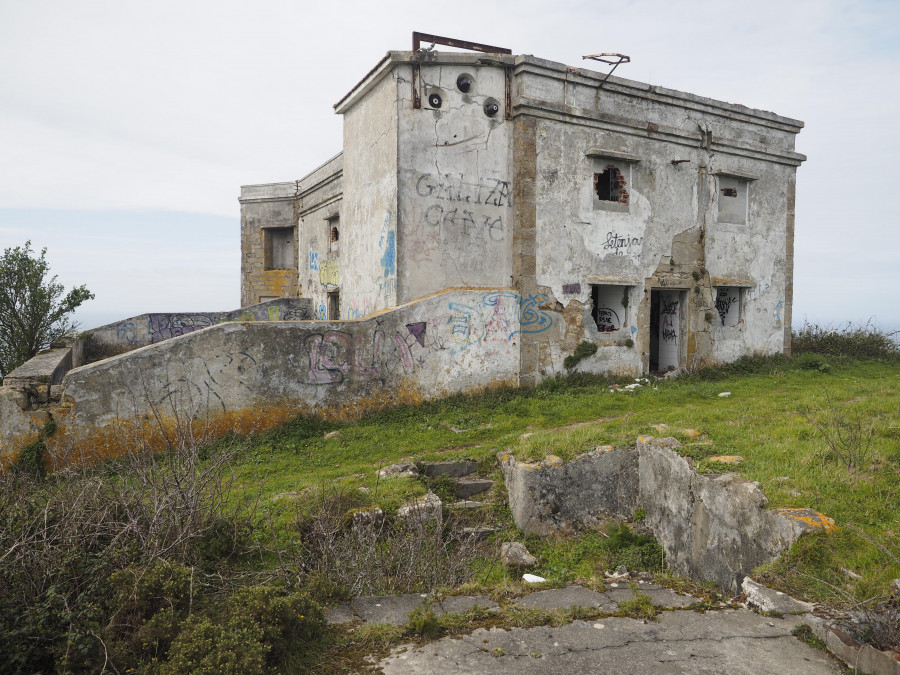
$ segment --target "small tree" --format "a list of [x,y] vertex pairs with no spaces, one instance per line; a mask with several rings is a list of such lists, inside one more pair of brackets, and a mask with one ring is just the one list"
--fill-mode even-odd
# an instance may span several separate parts
[[55,275],[47,281],[49,266],[45,258],[46,248],[42,249],[39,257],[35,257],[29,240],[24,247],[6,248],[0,262],[0,379],[77,326],[69,316],[79,305],[95,297],[84,285],[74,288],[63,296],[64,288]]

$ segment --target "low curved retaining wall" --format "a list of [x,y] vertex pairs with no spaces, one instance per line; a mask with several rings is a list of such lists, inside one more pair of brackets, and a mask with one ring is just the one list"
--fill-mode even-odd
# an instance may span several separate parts
[[[58,464],[115,456],[136,446],[156,448],[179,442],[185,436],[213,438],[230,431],[245,433],[270,428],[301,413],[327,417],[352,417],[368,410],[518,382],[521,302],[513,291],[502,289],[469,289],[448,291],[356,321],[294,321],[223,323],[71,370],[63,379],[60,403],[47,409],[57,423],[57,431],[46,444]],[[0,421],[33,436],[36,424],[12,401],[0,400],[0,413],[10,417]],[[0,437],[0,456],[18,453],[23,436],[18,433]]]

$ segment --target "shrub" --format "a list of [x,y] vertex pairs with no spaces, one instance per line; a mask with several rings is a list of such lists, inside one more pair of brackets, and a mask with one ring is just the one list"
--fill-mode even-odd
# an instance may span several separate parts
[[165,671],[172,675],[253,675],[265,673],[266,657],[270,648],[265,642],[263,629],[251,617],[235,617],[223,623],[213,621],[207,617],[195,615],[188,619],[183,630],[174,641]]
[[792,333],[792,350],[795,356],[808,353],[821,354],[842,358],[860,358],[890,361],[900,361],[900,344],[898,338],[900,331],[886,332],[879,329],[871,321],[863,325],[855,325],[851,323],[838,327],[823,327],[816,324],[804,323],[800,330]]
[[273,586],[256,586],[237,590],[229,600],[229,611],[232,616],[245,616],[250,618],[262,629],[262,639],[270,650],[267,661],[271,666],[277,664],[295,641],[308,642],[315,640],[321,636],[325,627],[325,619],[321,607],[307,596],[300,593],[287,594],[280,588]]

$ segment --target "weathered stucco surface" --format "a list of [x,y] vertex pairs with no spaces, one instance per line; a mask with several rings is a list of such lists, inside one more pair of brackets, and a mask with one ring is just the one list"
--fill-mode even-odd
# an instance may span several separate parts
[[226,312],[176,312],[143,314],[99,327],[83,333],[79,338],[80,345],[75,351],[81,355],[73,361],[75,366],[112,356],[225,322],[234,321],[258,321],[307,320],[313,318],[311,300],[303,298],[280,298]]
[[[412,403],[453,393],[517,383],[520,301],[512,290],[452,290],[358,321],[296,321],[223,323],[69,371],[63,381],[60,404],[49,409],[59,427],[49,444],[59,457],[71,452],[109,456],[135,444],[158,446],[182,433],[215,436],[230,430],[245,431],[265,429],[300,413],[331,417],[351,417],[372,409],[403,403]],[[7,454],[19,451],[20,444],[0,449]]]
[[730,592],[739,594],[742,580],[753,568],[776,559],[805,531],[837,529],[830,519],[810,510],[766,510],[768,502],[757,484],[732,474],[697,474],[689,461],[671,449],[680,445],[675,439],[639,438],[635,448],[592,451],[566,464],[553,457],[539,464],[522,463],[506,453],[500,457],[514,520],[524,532],[543,535],[564,534],[593,529],[606,520],[631,520],[639,507],[643,512],[642,526],[651,530],[666,552],[667,565],[672,571],[700,582],[710,581]]

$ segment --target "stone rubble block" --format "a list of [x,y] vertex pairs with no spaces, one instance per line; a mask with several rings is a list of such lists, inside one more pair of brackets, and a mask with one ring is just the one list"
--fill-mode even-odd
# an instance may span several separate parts
[[391,478],[418,477],[419,472],[415,464],[408,462],[401,462],[382,467],[377,473],[378,477],[383,478]]
[[503,565],[513,567],[532,568],[537,564],[537,560],[527,549],[522,543],[516,542],[505,542],[501,544],[501,561]]
[[440,526],[442,519],[442,502],[438,496],[429,491],[425,496],[404,505],[398,509],[398,518],[412,525],[424,525],[429,522],[434,522]]
[[510,506],[516,525],[526,533],[544,535],[563,533],[568,534],[597,528],[603,521],[617,517],[630,517],[637,505],[637,453],[633,449],[596,450],[564,463],[557,457],[549,458],[540,463],[519,462],[515,457],[507,453],[499,453],[498,457],[507,487]]
[[785,593],[768,588],[754,581],[749,576],[743,580],[741,587],[746,598],[747,603],[767,612],[778,612],[782,614],[801,614],[810,612],[814,609],[814,604],[794,599]]
[[463,478],[457,480],[454,487],[454,496],[458,499],[465,500],[473,496],[489,491],[494,486],[494,481],[487,479],[471,479]]
[[475,472],[478,467],[478,462],[471,460],[461,460],[457,461],[425,462],[420,462],[421,472],[430,477],[445,476],[453,478],[461,478],[469,475]]

